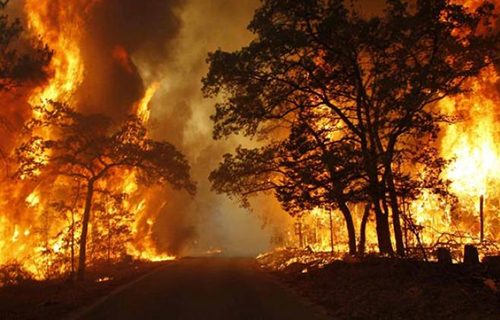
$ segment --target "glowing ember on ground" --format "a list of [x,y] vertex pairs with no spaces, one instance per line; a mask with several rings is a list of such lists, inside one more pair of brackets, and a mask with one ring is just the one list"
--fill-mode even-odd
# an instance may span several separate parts
[[106,282],[113,280],[114,279],[109,277],[105,276],[107,277],[98,278],[96,281],[97,283]]

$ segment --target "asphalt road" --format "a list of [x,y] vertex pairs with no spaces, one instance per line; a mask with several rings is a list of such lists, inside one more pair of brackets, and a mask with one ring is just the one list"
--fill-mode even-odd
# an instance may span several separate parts
[[246,320],[269,319],[304,320],[327,319],[319,314],[317,310],[306,306],[300,298],[279,286],[270,276],[261,271],[253,259],[231,258],[186,258],[171,263],[167,266],[116,292],[99,303],[87,309],[84,314],[77,317],[77,319],[126,319],[209,320],[242,319]]

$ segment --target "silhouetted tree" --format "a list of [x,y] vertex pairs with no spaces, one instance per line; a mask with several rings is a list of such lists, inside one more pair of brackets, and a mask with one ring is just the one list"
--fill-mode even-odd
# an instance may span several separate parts
[[[203,92],[208,97],[222,96],[222,102],[217,104],[214,119],[214,138],[220,138],[239,133],[249,136],[257,136],[274,141],[293,134],[292,126],[315,113],[310,110],[326,109],[329,113],[329,121],[318,126],[337,126],[343,134],[328,137],[333,148],[326,151],[322,160],[327,168],[331,157],[345,147],[343,141],[348,141],[349,153],[342,158],[358,160],[356,168],[362,167],[367,186],[366,192],[374,211],[380,252],[393,254],[389,221],[391,212],[397,252],[400,256],[405,254],[400,221],[400,203],[396,167],[411,162],[404,150],[409,144],[425,146],[429,135],[437,135],[440,122],[450,120],[441,114],[437,102],[444,98],[464,91],[464,83],[498,59],[498,34],[492,31],[493,5],[486,1],[475,12],[470,12],[448,0],[419,0],[415,1],[387,0],[384,15],[365,18],[346,5],[344,0],[266,0],[256,14],[248,29],[257,36],[249,45],[235,52],[217,51],[209,55],[210,71],[203,80]],[[327,170],[328,179],[342,188],[342,178]],[[307,141],[312,132],[302,131]]]
[[356,234],[352,214],[347,204],[365,201],[363,189],[366,185],[359,159],[361,155],[354,150],[348,139],[330,140],[331,135],[339,134],[338,128],[316,125],[325,122],[324,113],[303,117],[291,126],[288,138],[279,143],[269,145],[263,148],[250,150],[239,147],[235,155],[227,154],[218,169],[212,172],[209,178],[212,182],[214,191],[226,193],[241,200],[244,205],[248,205],[247,198],[260,192],[273,191],[284,209],[293,216],[298,216],[317,207],[329,210],[339,209],[344,218],[349,241],[349,251],[351,255],[356,255]]
[[[174,188],[187,190],[192,195],[195,191],[195,184],[191,181],[189,173],[190,168],[185,158],[172,144],[148,139],[147,130],[139,118],[132,116],[119,126],[115,126],[109,119],[102,115],[83,115],[64,104],[53,102],[45,106],[35,108],[36,117],[27,124],[30,139],[18,148],[17,155],[20,162],[20,177],[29,176],[35,178],[43,170],[81,180],[86,184],[85,201],[81,229],[78,278],[84,277],[87,234],[96,183],[116,170],[131,168],[136,169],[138,182],[146,185],[169,182]],[[44,130],[49,129],[50,136],[44,136]]]

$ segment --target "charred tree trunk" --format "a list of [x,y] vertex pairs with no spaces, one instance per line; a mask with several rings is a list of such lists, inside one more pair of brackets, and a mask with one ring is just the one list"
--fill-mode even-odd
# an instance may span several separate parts
[[107,239],[107,261],[108,265],[111,265],[111,256],[110,258],[111,252],[111,227],[109,211],[107,211],[107,226],[108,230]]
[[452,258],[451,253],[449,248],[438,248],[436,252],[438,263],[446,265],[451,265],[452,263]]
[[71,281],[73,281],[75,276],[75,212],[77,208],[79,197],[80,199],[81,186],[80,181],[79,181],[77,186],[75,198],[71,210],[71,241],[70,245],[71,249],[71,273],[70,277]]
[[484,197],[482,194],[480,197],[480,242],[483,243],[484,241]]
[[479,264],[479,258],[478,249],[473,245],[465,245],[464,250],[464,264],[475,265]]
[[397,254],[401,257],[405,255],[405,249],[402,232],[400,220],[400,210],[398,202],[397,195],[394,182],[391,168],[390,164],[386,166],[387,174],[387,187],[389,194],[392,216],[393,226],[395,238]]
[[385,199],[385,194],[383,186],[379,181],[377,167],[377,165],[373,158],[377,158],[368,152],[366,152],[364,165],[369,179],[370,194],[374,208],[376,220],[376,228],[378,244],[380,253],[392,255],[394,254],[391,241],[391,236],[388,219],[388,215],[383,212],[380,202]]
[[74,280],[75,270],[75,249],[74,251],[75,243],[75,226],[74,211],[74,207],[71,212],[71,220],[72,218],[71,227],[71,278],[72,282]]
[[374,202],[374,206],[376,218],[376,227],[379,249],[381,254],[386,254],[393,255],[394,253],[391,241],[391,237],[388,219],[388,215],[383,213],[382,209],[378,200]]
[[365,208],[364,213],[362,219],[360,229],[360,238],[358,248],[358,254],[360,257],[364,256],[365,251],[366,237],[366,227],[371,209],[371,203],[370,203],[365,206]]
[[332,212],[330,209],[329,213],[330,231],[331,249],[331,253],[333,256],[334,252],[334,237],[333,220]]
[[351,212],[346,203],[342,189],[341,189],[340,184],[334,191],[334,195],[337,201],[340,210],[344,217],[346,223],[346,227],[348,232],[349,250],[349,255],[356,255],[356,236],[354,224]]
[[92,200],[94,191],[94,180],[90,179],[87,186],[87,191],[84,211],[82,223],[82,229],[80,243],[79,257],[78,280],[83,280],[84,276],[85,269],[86,255],[86,244],[87,240],[88,226],[90,218],[92,204]]
[[345,203],[346,202],[340,202],[339,204],[339,208],[343,215],[345,219],[348,233],[349,247],[349,254],[352,255],[356,255],[356,237],[354,224],[350,210]]

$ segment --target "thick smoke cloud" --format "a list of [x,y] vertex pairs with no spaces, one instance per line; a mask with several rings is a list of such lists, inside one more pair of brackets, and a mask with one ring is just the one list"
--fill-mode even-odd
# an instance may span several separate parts
[[[208,70],[205,61],[208,53],[220,47],[226,50],[235,50],[249,42],[253,36],[245,29],[260,1],[256,0],[231,1],[225,0],[207,1],[203,0],[101,0],[94,4],[88,14],[82,48],[86,71],[85,79],[76,96],[81,111],[104,113],[119,122],[127,115],[144,94],[145,88],[154,82],[160,82],[160,87],[151,103],[154,138],[171,142],[186,154],[192,166],[192,177],[198,181],[198,193],[194,199],[180,192],[169,190],[164,191],[164,203],[153,227],[158,250],[177,254],[183,252],[198,253],[219,247],[237,254],[256,253],[268,247],[269,233],[262,230],[259,217],[248,213],[226,199],[211,192],[207,178],[210,171],[217,167],[223,153],[233,150],[239,141],[215,142],[211,139],[212,124],[209,117],[213,110],[214,101],[203,100],[201,93],[201,79]],[[268,204],[264,201],[262,207]]]
[[147,0],[138,2],[134,0],[107,0],[100,1],[93,5],[88,15],[82,47],[86,71],[85,79],[77,95],[77,100],[81,103],[80,109],[92,112],[100,112],[119,120],[126,116],[135,103],[143,96],[145,88],[141,75],[130,56],[139,56],[148,66],[156,66],[167,59],[171,50],[171,41],[177,37],[181,27],[181,22],[177,12],[183,8],[184,0]]
[[[206,60],[208,52],[221,48],[225,50],[236,50],[250,42],[253,35],[245,29],[261,1],[257,0],[228,1],[224,0],[211,1],[191,0],[184,5],[180,15],[182,26],[178,36],[171,43],[171,50],[165,60],[153,65],[143,60],[144,56],[138,55],[137,64],[143,74],[150,77],[150,81],[161,81],[161,88],[153,101],[153,117],[157,122],[155,132],[157,138],[169,139],[178,145],[188,156],[192,165],[193,176],[199,182],[197,197],[192,200],[170,194],[174,201],[183,205],[179,213],[195,227],[196,235],[185,244],[189,254],[201,253],[207,250],[219,248],[230,254],[254,254],[267,249],[269,245],[269,230],[263,230],[261,220],[257,215],[270,205],[268,200],[256,204],[254,213],[249,213],[241,209],[223,196],[218,196],[210,191],[210,184],[207,179],[209,172],[216,168],[224,153],[231,152],[240,141],[236,139],[216,142],[212,140],[212,123],[209,118],[213,111],[214,101],[204,100],[201,94],[201,79],[207,72]],[[159,238],[172,236],[171,232],[158,232]],[[170,229],[172,225],[165,221],[164,227]],[[172,215],[172,211],[166,211],[165,216]],[[158,228],[162,228],[160,219]]]

